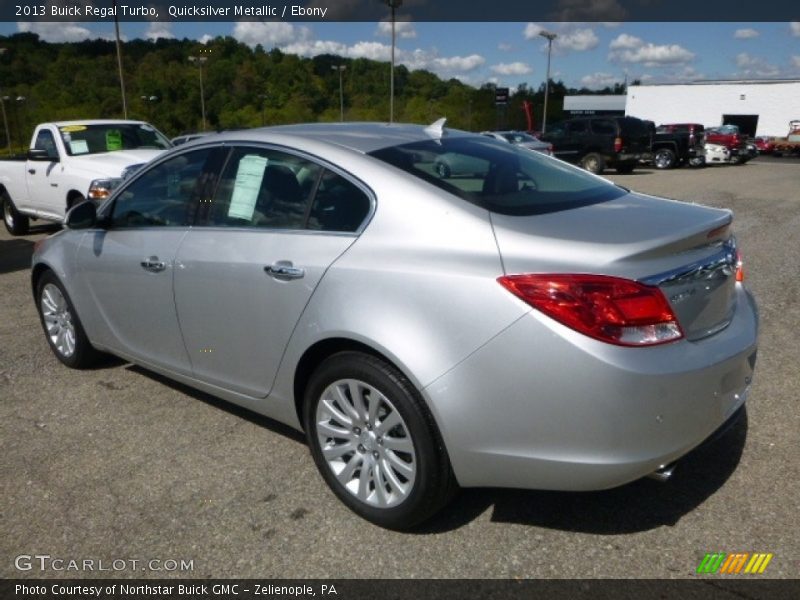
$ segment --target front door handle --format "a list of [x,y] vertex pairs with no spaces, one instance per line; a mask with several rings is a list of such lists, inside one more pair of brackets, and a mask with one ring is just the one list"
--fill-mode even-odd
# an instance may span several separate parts
[[145,259],[140,263],[142,267],[146,270],[153,272],[160,272],[166,270],[166,263],[162,261],[161,262],[157,256],[152,256]]
[[294,267],[290,261],[277,261],[276,263],[264,267],[265,272],[277,279],[289,280],[303,278],[305,273],[304,269],[298,267]]
[[29,174],[35,174],[36,172],[36,170],[32,168],[29,168],[28,171]]

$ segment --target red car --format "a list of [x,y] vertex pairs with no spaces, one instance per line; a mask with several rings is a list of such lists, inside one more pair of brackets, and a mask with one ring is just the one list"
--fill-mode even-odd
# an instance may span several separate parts
[[757,137],[753,140],[760,154],[770,154],[774,152],[775,146],[774,142],[772,138],[764,137]]

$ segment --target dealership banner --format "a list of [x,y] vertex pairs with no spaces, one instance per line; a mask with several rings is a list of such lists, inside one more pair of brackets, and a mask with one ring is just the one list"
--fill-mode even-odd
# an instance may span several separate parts
[[396,19],[420,22],[483,22],[487,21],[604,22],[635,21],[643,22],[710,21],[746,22],[789,21],[800,20],[800,10],[798,0],[763,0],[759,2],[732,2],[728,0],[671,0],[667,2],[632,0],[537,0],[533,2],[520,2],[516,0],[494,0],[489,8],[484,0],[196,0],[1,0],[0,5],[0,21],[65,22],[88,21],[157,21],[166,22],[201,21],[381,21],[393,10]]
[[800,587],[797,580],[741,579],[710,580],[701,577],[693,579],[661,580],[634,579],[630,580],[397,580],[385,579],[363,580],[344,579],[340,580],[228,580],[78,579],[50,580],[46,579],[0,580],[0,598],[7,600],[84,600],[92,598],[104,600],[242,600],[284,599],[347,600],[417,600],[435,599],[450,600],[491,599],[528,600],[541,597],[550,600],[643,600],[669,598],[685,600],[734,600],[740,598],[751,600],[796,600]]

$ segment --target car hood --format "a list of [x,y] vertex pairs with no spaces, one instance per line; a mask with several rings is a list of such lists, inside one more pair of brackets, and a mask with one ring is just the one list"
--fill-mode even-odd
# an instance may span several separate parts
[[133,149],[81,156],[72,157],[71,161],[75,168],[93,173],[99,177],[119,177],[124,169],[129,166],[135,164],[145,163],[162,154],[165,150],[145,149]]

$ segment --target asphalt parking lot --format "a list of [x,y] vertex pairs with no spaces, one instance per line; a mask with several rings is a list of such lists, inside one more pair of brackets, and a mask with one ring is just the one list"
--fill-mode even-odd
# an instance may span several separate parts
[[[687,456],[666,485],[648,479],[606,492],[577,494],[502,490],[465,490],[443,514],[414,533],[387,532],[355,517],[333,496],[317,473],[301,434],[118,360],[84,373],[66,369],[52,356],[40,328],[28,283],[31,247],[47,230],[16,239],[0,232],[0,435],[2,498],[0,513],[0,577],[139,576],[335,578],[344,577],[385,578],[691,577],[706,552],[773,552],[765,577],[797,578],[800,574],[799,457],[800,321],[798,258],[800,247],[800,160],[760,158],[746,165],[660,172],[645,168],[625,176],[608,177],[634,190],[732,209],[749,285],[759,301],[762,323],[760,353],[747,418],[714,444]],[[15,557],[40,554],[67,560],[138,560],[139,564],[111,573],[16,570]],[[155,569],[173,565],[167,561],[192,561],[192,571],[140,570],[152,559]]]

